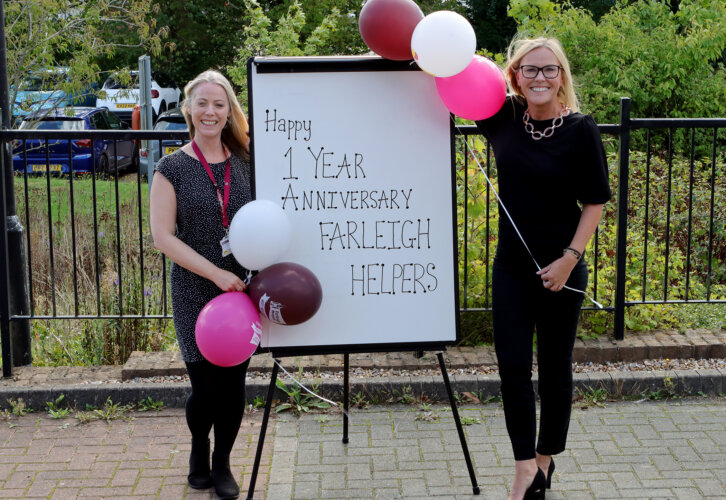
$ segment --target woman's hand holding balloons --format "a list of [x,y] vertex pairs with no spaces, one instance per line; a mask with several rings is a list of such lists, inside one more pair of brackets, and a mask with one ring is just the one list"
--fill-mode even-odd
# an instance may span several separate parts
[[569,277],[577,262],[575,259],[567,255],[566,255],[554,261],[537,272],[543,282],[543,286],[549,290],[555,292],[561,291],[564,287]]
[[218,288],[226,292],[243,292],[247,287],[243,280],[235,274],[220,268],[218,268],[217,274],[213,277],[213,281]]

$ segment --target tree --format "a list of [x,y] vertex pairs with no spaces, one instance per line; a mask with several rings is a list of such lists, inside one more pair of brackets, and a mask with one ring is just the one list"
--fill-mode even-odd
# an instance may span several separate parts
[[306,38],[302,37],[306,16],[298,0],[293,1],[286,13],[275,24],[265,13],[257,0],[244,0],[250,17],[250,24],[244,28],[244,38],[233,63],[227,68],[230,79],[241,91],[238,96],[244,107],[247,103],[247,60],[253,56],[286,56],[327,55],[331,54],[333,49],[329,43],[337,28],[337,22],[340,12],[335,8],[324,18]]
[[191,80],[198,74],[210,68],[216,69],[223,68],[232,63],[235,57],[237,48],[243,37],[243,30],[249,19],[244,0],[211,1],[207,0],[166,0],[159,3],[159,11],[156,15],[159,24],[168,26],[167,47],[156,57],[152,59],[152,70],[162,71],[180,86]]
[[477,41],[477,47],[491,52],[504,52],[509,44],[517,29],[517,24],[512,18],[507,15],[509,0],[470,0],[468,16],[476,33]]
[[[5,2],[5,16],[8,76],[11,102],[15,101],[24,78],[33,73],[50,74],[39,70],[63,66],[68,67],[68,80],[58,83],[63,91],[71,95],[89,91],[92,82],[97,80],[101,71],[97,58],[112,56],[118,49],[131,48],[139,51],[146,50],[156,54],[160,52],[165,29],[157,29],[156,24],[148,14],[153,10],[152,0],[10,0]],[[111,32],[117,33],[119,38],[111,39],[106,35]]]

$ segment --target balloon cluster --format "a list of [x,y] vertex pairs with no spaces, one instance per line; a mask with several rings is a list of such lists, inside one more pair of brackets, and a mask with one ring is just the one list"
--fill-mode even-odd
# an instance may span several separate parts
[[233,366],[244,362],[253,354],[260,342],[262,333],[262,318],[279,325],[294,325],[308,321],[318,310],[322,301],[322,287],[316,276],[304,266],[290,262],[277,262],[291,244],[291,224],[284,210],[273,202],[266,200],[255,200],[243,206],[234,216],[229,229],[230,248],[235,259],[246,269],[261,271],[251,279],[248,289],[249,295],[239,292],[227,292],[217,296],[204,306],[197,319],[195,333],[197,344],[203,356],[212,363],[219,366]]
[[368,0],[362,8],[359,19],[359,30],[364,41],[373,52],[385,58],[395,60],[409,60],[413,58],[421,69],[435,77],[437,91],[447,109],[459,117],[470,120],[481,120],[491,117],[501,108],[506,96],[506,84],[501,70],[489,59],[475,54],[476,38],[472,25],[462,16],[452,11],[438,11],[425,16],[414,0]]

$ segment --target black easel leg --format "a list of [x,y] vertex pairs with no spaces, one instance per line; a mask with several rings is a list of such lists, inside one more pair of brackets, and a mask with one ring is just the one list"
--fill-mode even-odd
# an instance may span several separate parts
[[453,415],[464,455],[472,484],[474,495],[479,495],[480,489],[478,486],[466,439],[460,419],[458,411],[450,383],[444,360],[443,353],[439,352],[437,355],[445,385],[447,390]]
[[344,357],[344,372],[343,405],[344,409],[343,424],[343,437],[342,441],[345,445],[349,442],[348,433],[348,429],[349,391],[349,354],[345,352]]
[[248,492],[247,500],[252,500],[253,498],[256,481],[261,459],[269,416],[274,395],[274,390],[276,386],[276,381],[278,373],[278,364],[275,363],[272,371],[270,385],[268,391],[267,399],[264,413],[260,431],[258,444]]

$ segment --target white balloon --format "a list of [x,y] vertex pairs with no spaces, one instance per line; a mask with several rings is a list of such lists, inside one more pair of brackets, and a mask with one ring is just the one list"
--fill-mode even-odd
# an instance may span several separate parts
[[451,11],[437,11],[427,16],[418,23],[412,35],[411,46],[414,59],[420,68],[430,74],[437,77],[448,77],[458,74],[466,68],[473,58],[476,48],[476,36],[474,30],[469,21],[459,14]]
[[269,200],[254,200],[243,206],[234,216],[230,225],[229,236],[231,250],[236,260],[244,267],[250,270],[260,270],[276,262],[285,252],[289,246],[291,238],[291,226],[288,216],[280,206]]

